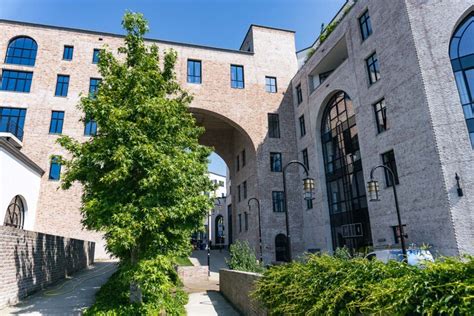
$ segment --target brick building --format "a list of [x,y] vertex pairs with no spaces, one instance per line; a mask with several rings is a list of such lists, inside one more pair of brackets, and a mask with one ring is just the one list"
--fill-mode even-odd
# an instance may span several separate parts
[[[471,71],[474,39],[473,6],[470,0],[457,0],[453,2],[402,0],[386,1],[361,0],[347,2],[331,23],[338,24],[331,33],[319,38],[310,48],[295,53],[294,32],[252,24],[239,50],[234,50],[155,40],[147,40],[163,50],[172,48],[178,52],[177,73],[179,81],[194,97],[190,110],[206,131],[201,140],[202,144],[211,145],[227,164],[231,181],[231,239],[245,239],[257,246],[258,236],[257,211],[248,208],[248,199],[255,197],[260,200],[264,261],[269,262],[284,258],[286,230],[281,170],[292,159],[304,161],[316,183],[315,199],[311,202],[303,201],[302,174],[296,167],[289,168],[287,174],[289,224],[292,252],[296,255],[306,251],[330,251],[343,244],[354,248],[392,246],[397,243],[396,218],[390,184],[380,169],[375,174],[381,185],[381,202],[368,202],[365,186],[372,167],[383,163],[396,169],[402,219],[410,243],[427,243],[442,254],[474,253],[474,127],[473,114],[474,76]],[[50,157],[67,154],[54,142],[60,132],[86,141],[97,129],[93,121],[85,125],[80,120],[82,115],[76,108],[80,94],[94,89],[99,78],[95,61],[95,51],[106,45],[115,52],[124,40],[120,35],[11,21],[0,21],[0,48],[2,75],[0,98],[1,122],[17,122],[23,131],[21,151],[47,172],[41,179],[41,188],[33,230],[100,242],[100,234],[83,230],[80,224],[80,186],[66,191],[57,190],[60,168]],[[248,227],[239,230],[238,218],[248,211]],[[13,108],[24,114],[23,120],[11,113]],[[455,175],[460,175],[459,187]]]

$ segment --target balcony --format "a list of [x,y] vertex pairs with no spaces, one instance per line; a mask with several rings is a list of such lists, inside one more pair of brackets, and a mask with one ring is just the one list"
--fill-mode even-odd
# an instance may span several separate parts
[[12,121],[3,122],[0,117],[0,137],[5,138],[12,144],[17,148],[21,148],[22,146],[23,134],[24,134],[23,129],[16,124],[16,122]]

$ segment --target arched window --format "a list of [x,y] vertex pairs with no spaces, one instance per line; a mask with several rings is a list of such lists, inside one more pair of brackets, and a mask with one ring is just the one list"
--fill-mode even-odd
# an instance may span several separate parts
[[224,244],[225,239],[224,230],[224,219],[222,215],[218,215],[215,220],[215,231],[216,245],[220,245]]
[[10,64],[25,65],[30,66],[34,66],[37,52],[37,44],[32,38],[21,36],[22,37],[17,37],[11,40],[8,46],[7,52],[6,54],[5,63]]
[[345,92],[339,91],[329,101],[323,114],[321,136],[325,168],[328,201],[333,244],[334,248],[346,246],[352,249],[357,249],[372,245],[370,225],[361,158],[358,139],[358,133],[352,101]]
[[472,147],[474,149],[474,12],[471,12],[470,14],[461,24],[456,30],[451,40],[450,49],[450,54],[451,62],[464,114],[466,121]]
[[22,199],[19,195],[16,195],[11,201],[7,208],[6,215],[5,213],[4,225],[7,226],[15,227],[21,229],[23,229],[24,223],[25,211],[25,207],[24,203]]
[[288,245],[286,235],[282,234],[278,234],[275,238],[275,245],[276,261],[283,262],[288,262]]

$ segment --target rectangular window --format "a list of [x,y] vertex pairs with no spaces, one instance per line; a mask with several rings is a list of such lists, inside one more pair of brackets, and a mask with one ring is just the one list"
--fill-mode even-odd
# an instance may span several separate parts
[[246,199],[247,197],[247,181],[244,181],[243,184],[243,198]]
[[49,179],[49,180],[58,181],[60,178],[61,169],[61,165],[59,161],[59,157],[53,157],[51,160],[50,164]]
[[201,61],[195,60],[190,60],[190,58],[187,62],[187,82],[190,83],[201,84],[202,82]]
[[312,199],[310,200],[306,200],[307,205],[307,209],[312,209],[313,207],[313,201]]
[[301,138],[302,137],[305,136],[306,132],[305,123],[304,115],[303,115],[299,117],[300,133]]
[[62,133],[64,118],[64,111],[52,111],[50,126],[49,133],[52,134],[60,134]]
[[1,90],[7,91],[24,92],[30,92],[31,85],[33,73],[31,72],[8,70],[2,70],[1,86]]
[[309,163],[308,152],[307,148],[306,148],[302,150],[302,152],[303,164],[307,167],[305,168],[310,169],[309,167]]
[[69,46],[65,45],[64,47],[63,56],[63,60],[67,60],[69,61],[73,59],[73,46]]
[[364,12],[364,14],[359,18],[359,22],[362,38],[362,40],[366,40],[372,33],[372,29],[371,22],[368,10]]
[[273,208],[273,212],[283,212],[285,211],[284,206],[284,195],[283,191],[272,191],[272,198]]
[[386,113],[386,107],[384,99],[382,99],[374,105],[374,109],[378,133],[380,133],[387,130],[388,128]]
[[15,135],[21,142],[23,138],[23,130],[26,113],[26,109],[16,108],[0,107],[0,132],[6,132]]
[[266,83],[266,92],[272,93],[276,93],[277,91],[277,84],[276,77],[271,77],[267,76],[265,77]]
[[240,169],[240,159],[238,155],[237,154],[236,161],[236,171],[238,172]]
[[101,81],[101,79],[97,78],[90,78],[89,92],[89,96],[92,97],[94,97],[96,95],[99,85]]
[[[391,150],[381,155],[383,156],[382,157],[383,165],[388,167],[393,171],[395,179],[395,184],[399,184],[398,174],[396,164],[394,152],[395,151]],[[393,185],[391,177],[388,171],[384,169],[385,171],[386,187],[390,187]]]
[[373,84],[380,79],[380,72],[378,59],[376,53],[373,53],[371,56],[366,59],[366,63],[369,79],[369,84]]
[[244,87],[244,71],[243,66],[237,65],[231,65],[231,87],[234,88],[239,89],[243,89]]
[[239,232],[242,232],[242,217],[241,215],[243,214],[238,214],[239,222]]
[[97,64],[99,61],[100,49],[94,49],[93,51],[93,55],[92,62],[93,64]]
[[96,121],[92,119],[88,119],[85,124],[84,133],[85,136],[93,136],[97,135],[97,123]]
[[242,160],[242,166],[243,168],[246,164],[246,153],[245,149],[241,152]]
[[58,75],[57,77],[57,81],[55,93],[55,96],[59,96],[66,97],[68,93],[69,77],[69,75]]
[[245,227],[245,231],[248,231],[248,214],[246,211],[244,214],[244,221]]
[[241,200],[241,185],[239,185],[237,186],[238,196],[238,202],[242,201]]
[[270,155],[270,160],[271,172],[282,172],[282,157],[281,153],[277,152],[271,152]]
[[269,138],[280,138],[279,118],[279,115],[274,113],[268,113],[268,122]]
[[302,84],[297,85],[296,89],[297,103],[298,105],[302,103],[303,99],[302,91],[301,86],[301,85]]

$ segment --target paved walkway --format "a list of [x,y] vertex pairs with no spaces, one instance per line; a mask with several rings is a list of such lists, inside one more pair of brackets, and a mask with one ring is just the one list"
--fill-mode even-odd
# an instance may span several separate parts
[[[208,280],[192,283],[185,284],[185,288],[189,295],[189,301],[186,307],[186,309],[188,316],[211,316],[215,315],[230,316],[238,316],[239,314],[227,301],[219,292],[219,269],[227,267],[225,260],[229,256],[227,251],[212,250],[211,253],[211,266],[210,264],[211,275]],[[195,265],[207,265],[207,251],[194,251],[190,257],[191,262]]]
[[96,262],[93,267],[75,274],[70,278],[54,286],[48,288],[33,295],[28,297],[17,305],[0,310],[0,315],[81,315],[81,311],[95,302],[95,293],[108,279],[116,269],[116,262]]

